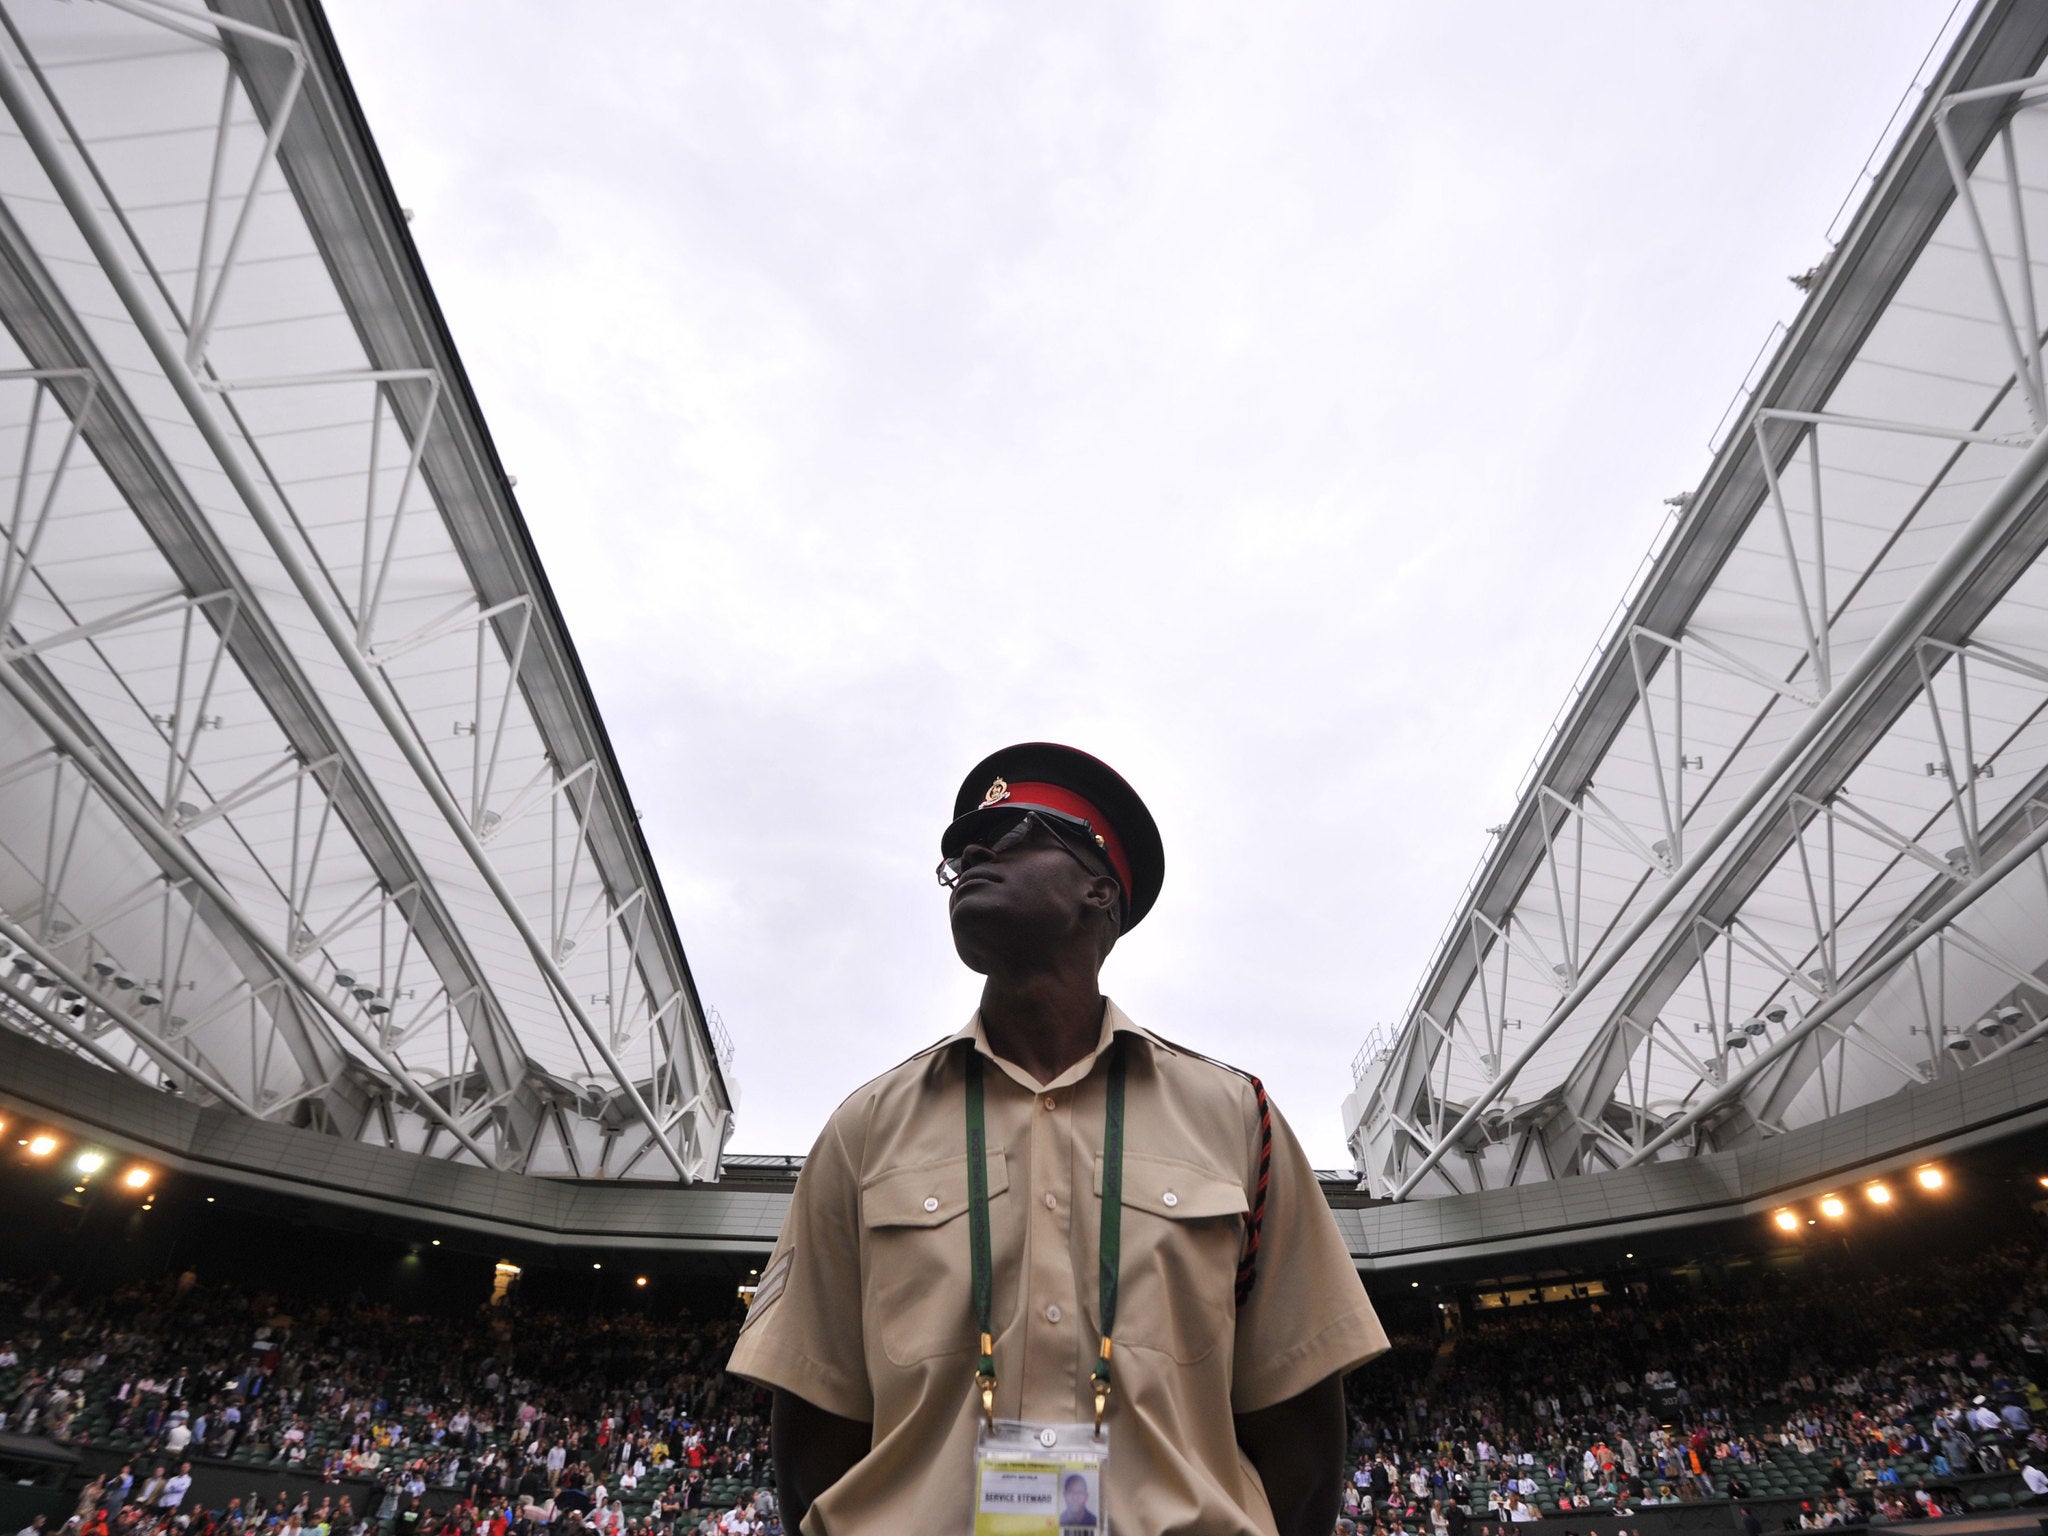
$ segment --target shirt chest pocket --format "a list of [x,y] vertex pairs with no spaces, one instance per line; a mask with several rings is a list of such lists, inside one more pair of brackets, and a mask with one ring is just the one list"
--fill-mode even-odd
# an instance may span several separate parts
[[[972,1298],[968,1205],[967,1157],[964,1153],[944,1160],[876,1173],[861,1189],[861,1212],[867,1247],[866,1326],[892,1363],[901,1366],[949,1353],[974,1353],[978,1345]],[[992,1230],[1000,1227],[1009,1182],[1006,1151],[998,1147],[987,1154]]]
[[[1182,1364],[1207,1358],[1223,1338],[1235,1312],[1234,1286],[1248,1204],[1240,1182],[1186,1162],[1127,1152],[1123,1160],[1119,1280],[1114,1342],[1161,1351]],[[1091,1259],[1098,1245],[1102,1164],[1098,1155],[1094,1168],[1096,1225],[1087,1238]],[[1089,1316],[1100,1320],[1093,1286],[1086,1289]]]

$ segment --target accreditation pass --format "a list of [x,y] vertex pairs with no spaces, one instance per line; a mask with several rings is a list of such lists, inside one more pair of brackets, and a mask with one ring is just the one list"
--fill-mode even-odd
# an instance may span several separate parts
[[1108,1431],[1085,1424],[1045,1424],[1000,1419],[978,1434],[973,1536],[1108,1536],[1109,1527],[1103,1505],[1102,1475],[1108,1454]]

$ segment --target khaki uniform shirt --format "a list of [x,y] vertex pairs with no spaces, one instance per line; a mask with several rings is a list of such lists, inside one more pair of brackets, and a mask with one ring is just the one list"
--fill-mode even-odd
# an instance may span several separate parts
[[1095,1052],[1046,1085],[991,1052],[979,1021],[863,1087],[835,1112],[810,1155],[728,1368],[873,1428],[871,1452],[817,1500],[802,1528],[812,1536],[968,1532],[979,1396],[967,1213],[964,1053],[978,1050],[995,1064],[985,1075],[998,1417],[1084,1423],[1092,1417],[1091,1371],[1099,1349],[1097,1263],[1108,1044],[1117,1033],[1129,1039],[1120,1272],[1105,1497],[1109,1521],[1124,1532],[1182,1531],[1211,1536],[1274,1536],[1275,1525],[1258,1477],[1236,1443],[1232,1416],[1273,1406],[1386,1350],[1387,1341],[1304,1155],[1275,1113],[1270,1183],[1256,1283],[1244,1308],[1234,1307],[1234,1282],[1258,1163],[1258,1122],[1252,1086],[1240,1075],[1150,1036],[1109,1003]]

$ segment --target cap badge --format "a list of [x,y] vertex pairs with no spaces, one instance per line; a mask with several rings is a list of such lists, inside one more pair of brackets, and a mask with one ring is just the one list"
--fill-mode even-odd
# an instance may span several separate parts
[[981,800],[979,808],[985,809],[1007,800],[1010,796],[1010,789],[1004,778],[998,777],[989,788]]

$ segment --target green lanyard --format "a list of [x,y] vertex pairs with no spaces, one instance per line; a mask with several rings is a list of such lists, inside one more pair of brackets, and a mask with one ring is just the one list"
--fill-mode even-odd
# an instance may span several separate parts
[[[1121,1190],[1126,1074],[1126,1060],[1121,1035],[1110,1046],[1102,1166],[1099,1284],[1100,1348],[1093,1372],[1094,1419],[1098,1432],[1103,1422],[1111,1387],[1111,1356],[1120,1267]],[[986,1423],[993,1425],[996,1378],[992,1327],[993,1283],[982,1055],[970,1047],[966,1069],[966,1129],[973,1302],[979,1327],[980,1353],[976,1376]]]

